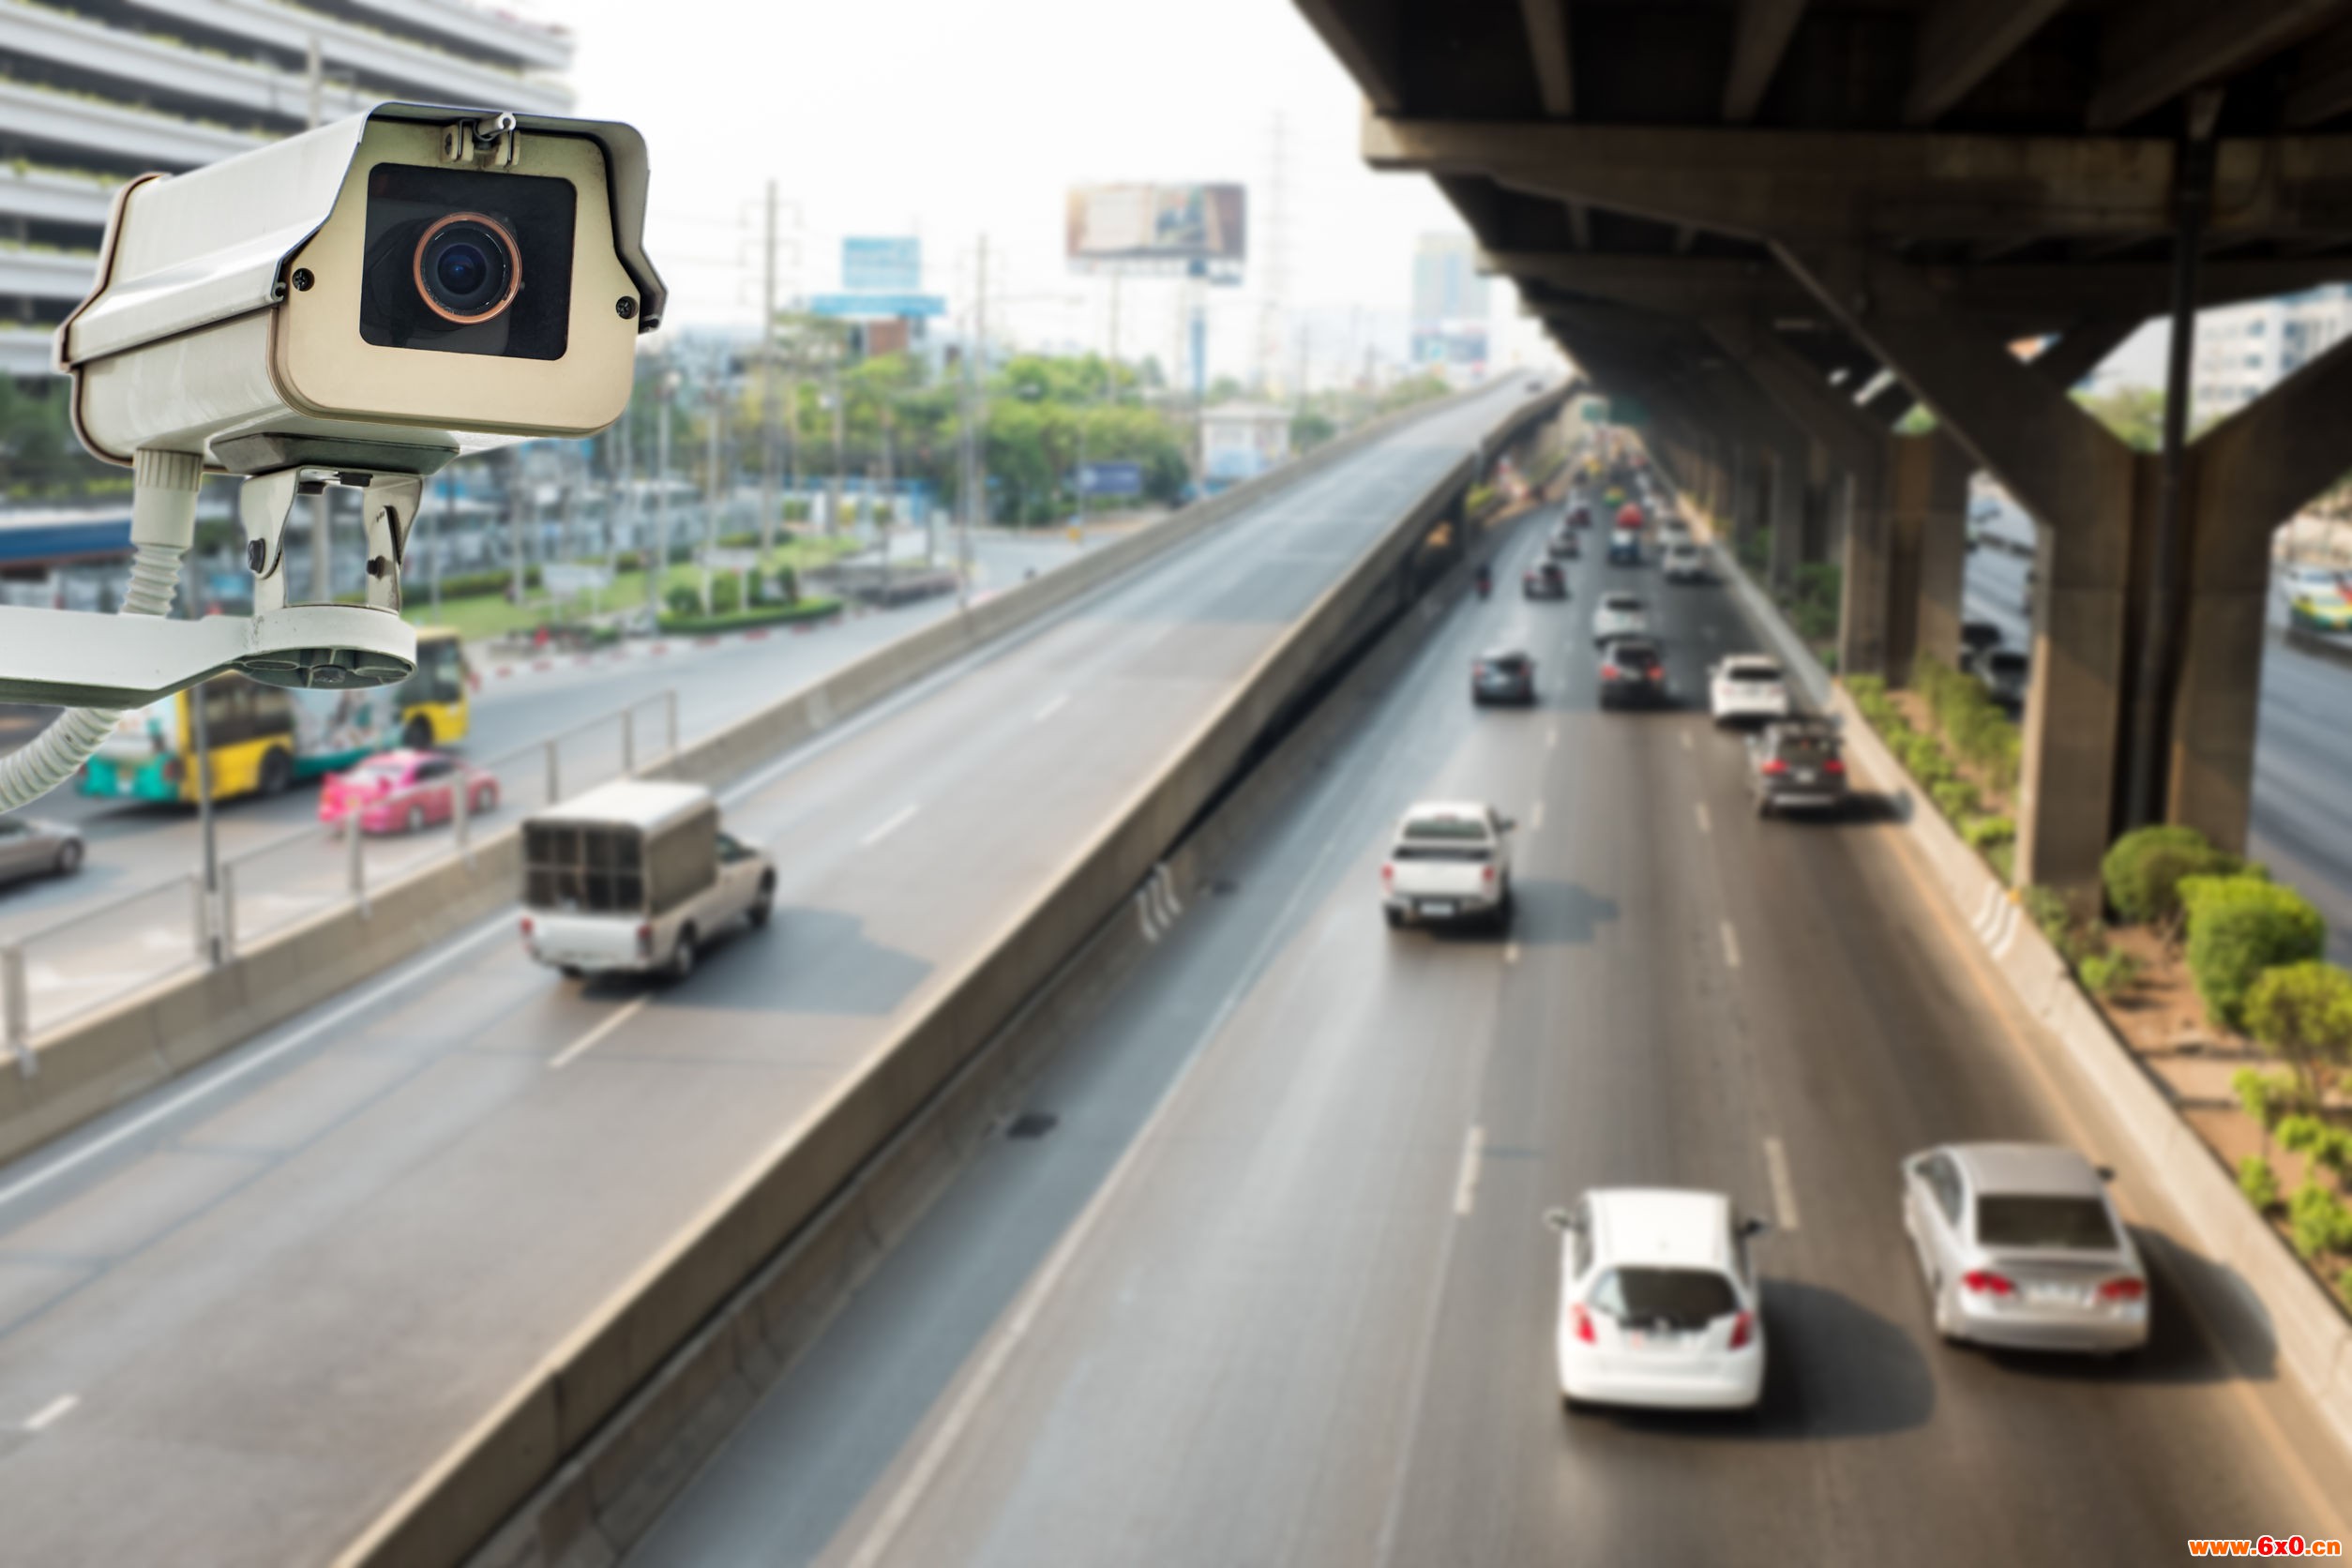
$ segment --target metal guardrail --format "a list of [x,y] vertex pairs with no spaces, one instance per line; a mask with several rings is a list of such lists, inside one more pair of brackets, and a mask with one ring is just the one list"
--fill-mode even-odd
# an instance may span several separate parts
[[[370,885],[459,856],[473,858],[475,798],[487,777],[494,799],[534,809],[564,798],[567,776],[575,792],[667,760],[680,750],[678,695],[674,688],[481,761],[464,761],[466,772],[453,787],[449,834],[423,838],[368,835],[354,820],[312,823],[219,860],[217,887],[208,893],[201,872],[181,873],[116,896],[0,944],[0,1038],[23,1076],[38,1072],[33,1038],[157,982],[234,959],[241,942],[284,925],[348,905],[368,916]],[[640,716],[658,703],[660,750],[640,757]],[[612,749],[565,763],[565,749],[602,737]]]

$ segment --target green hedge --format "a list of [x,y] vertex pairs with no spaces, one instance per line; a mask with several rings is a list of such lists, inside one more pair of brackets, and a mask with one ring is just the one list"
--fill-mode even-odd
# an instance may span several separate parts
[[1977,681],[1930,656],[1921,655],[1914,662],[1913,682],[1956,755],[1980,772],[1993,787],[2003,794],[2013,793],[2017,785],[2022,751],[2021,732]]
[[2308,1260],[2328,1252],[2352,1253],[2352,1212],[2347,1212],[2340,1199],[2308,1175],[2288,1202],[2289,1235],[2296,1251]]
[[661,632],[681,635],[699,635],[746,629],[758,626],[825,618],[839,611],[841,602],[837,598],[806,598],[791,606],[755,607],[706,617],[699,613],[699,595],[690,590],[686,591],[694,605],[692,613],[674,610],[660,616],[658,624]]
[[2179,884],[2185,876],[2224,877],[2239,874],[2245,865],[2240,858],[2217,848],[2196,828],[2177,824],[2162,824],[2134,830],[2118,838],[2102,860],[2102,876],[2107,900],[2118,919],[2125,924],[2148,924],[2174,919],[2179,912]]
[[2264,970],[2317,957],[2325,944],[2326,925],[2318,911],[2299,894],[2254,874],[2191,876],[2180,879],[2177,887],[2189,922],[2188,964],[2199,994],[2212,1020],[2233,1030],[2243,1028],[2246,998]]

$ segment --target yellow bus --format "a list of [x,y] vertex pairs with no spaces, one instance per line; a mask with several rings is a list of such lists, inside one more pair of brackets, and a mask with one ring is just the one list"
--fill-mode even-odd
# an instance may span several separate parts
[[281,792],[296,781],[340,769],[393,746],[441,746],[461,741],[470,730],[470,692],[459,641],[452,627],[420,628],[416,671],[397,686],[345,690],[288,689],[257,683],[238,674],[223,674],[122,716],[83,770],[82,790],[90,795],[193,802],[197,793],[192,761],[194,701],[203,700],[215,799]]

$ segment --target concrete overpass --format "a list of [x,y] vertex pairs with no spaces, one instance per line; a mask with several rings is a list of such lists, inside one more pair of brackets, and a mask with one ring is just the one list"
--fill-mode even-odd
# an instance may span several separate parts
[[[2142,821],[2185,821],[2235,847],[2246,839],[2270,534],[2352,464],[2352,346],[2340,346],[2192,443],[2175,418],[2164,453],[2133,453],[2072,402],[2067,390],[2147,318],[2352,277],[2352,0],[1299,0],[1299,7],[1365,91],[1364,153],[1377,168],[1429,173],[1556,339],[1600,384],[1646,410],[1651,445],[1687,491],[1736,534],[1770,527],[1775,582],[1806,559],[1843,565],[1840,668],[1904,681],[1916,655],[1956,652],[1968,470],[1988,469],[2036,520],[2039,562],[2016,867],[2020,882],[2087,888],[2114,833]],[[1935,416],[1925,434],[1895,429],[1914,405]],[[2185,344],[2172,360],[2175,392],[2186,385]]]

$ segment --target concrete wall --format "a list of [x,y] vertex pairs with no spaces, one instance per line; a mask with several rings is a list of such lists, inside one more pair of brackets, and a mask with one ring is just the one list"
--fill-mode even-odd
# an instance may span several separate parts
[[[14,1157],[443,942],[462,926],[513,904],[519,883],[519,834],[511,827],[477,840],[471,862],[454,857],[371,891],[368,913],[347,906],[254,944],[222,967],[168,980],[35,1040],[32,1072],[0,1072],[0,1162]],[[1450,403],[1405,410],[1350,431],[1283,468],[1244,484],[888,644],[699,742],[648,774],[719,784],[1054,611],[1256,505],[1343,462],[1387,434]],[[1549,414],[1570,394],[1563,387],[1518,405],[1497,427],[1500,439]]]

